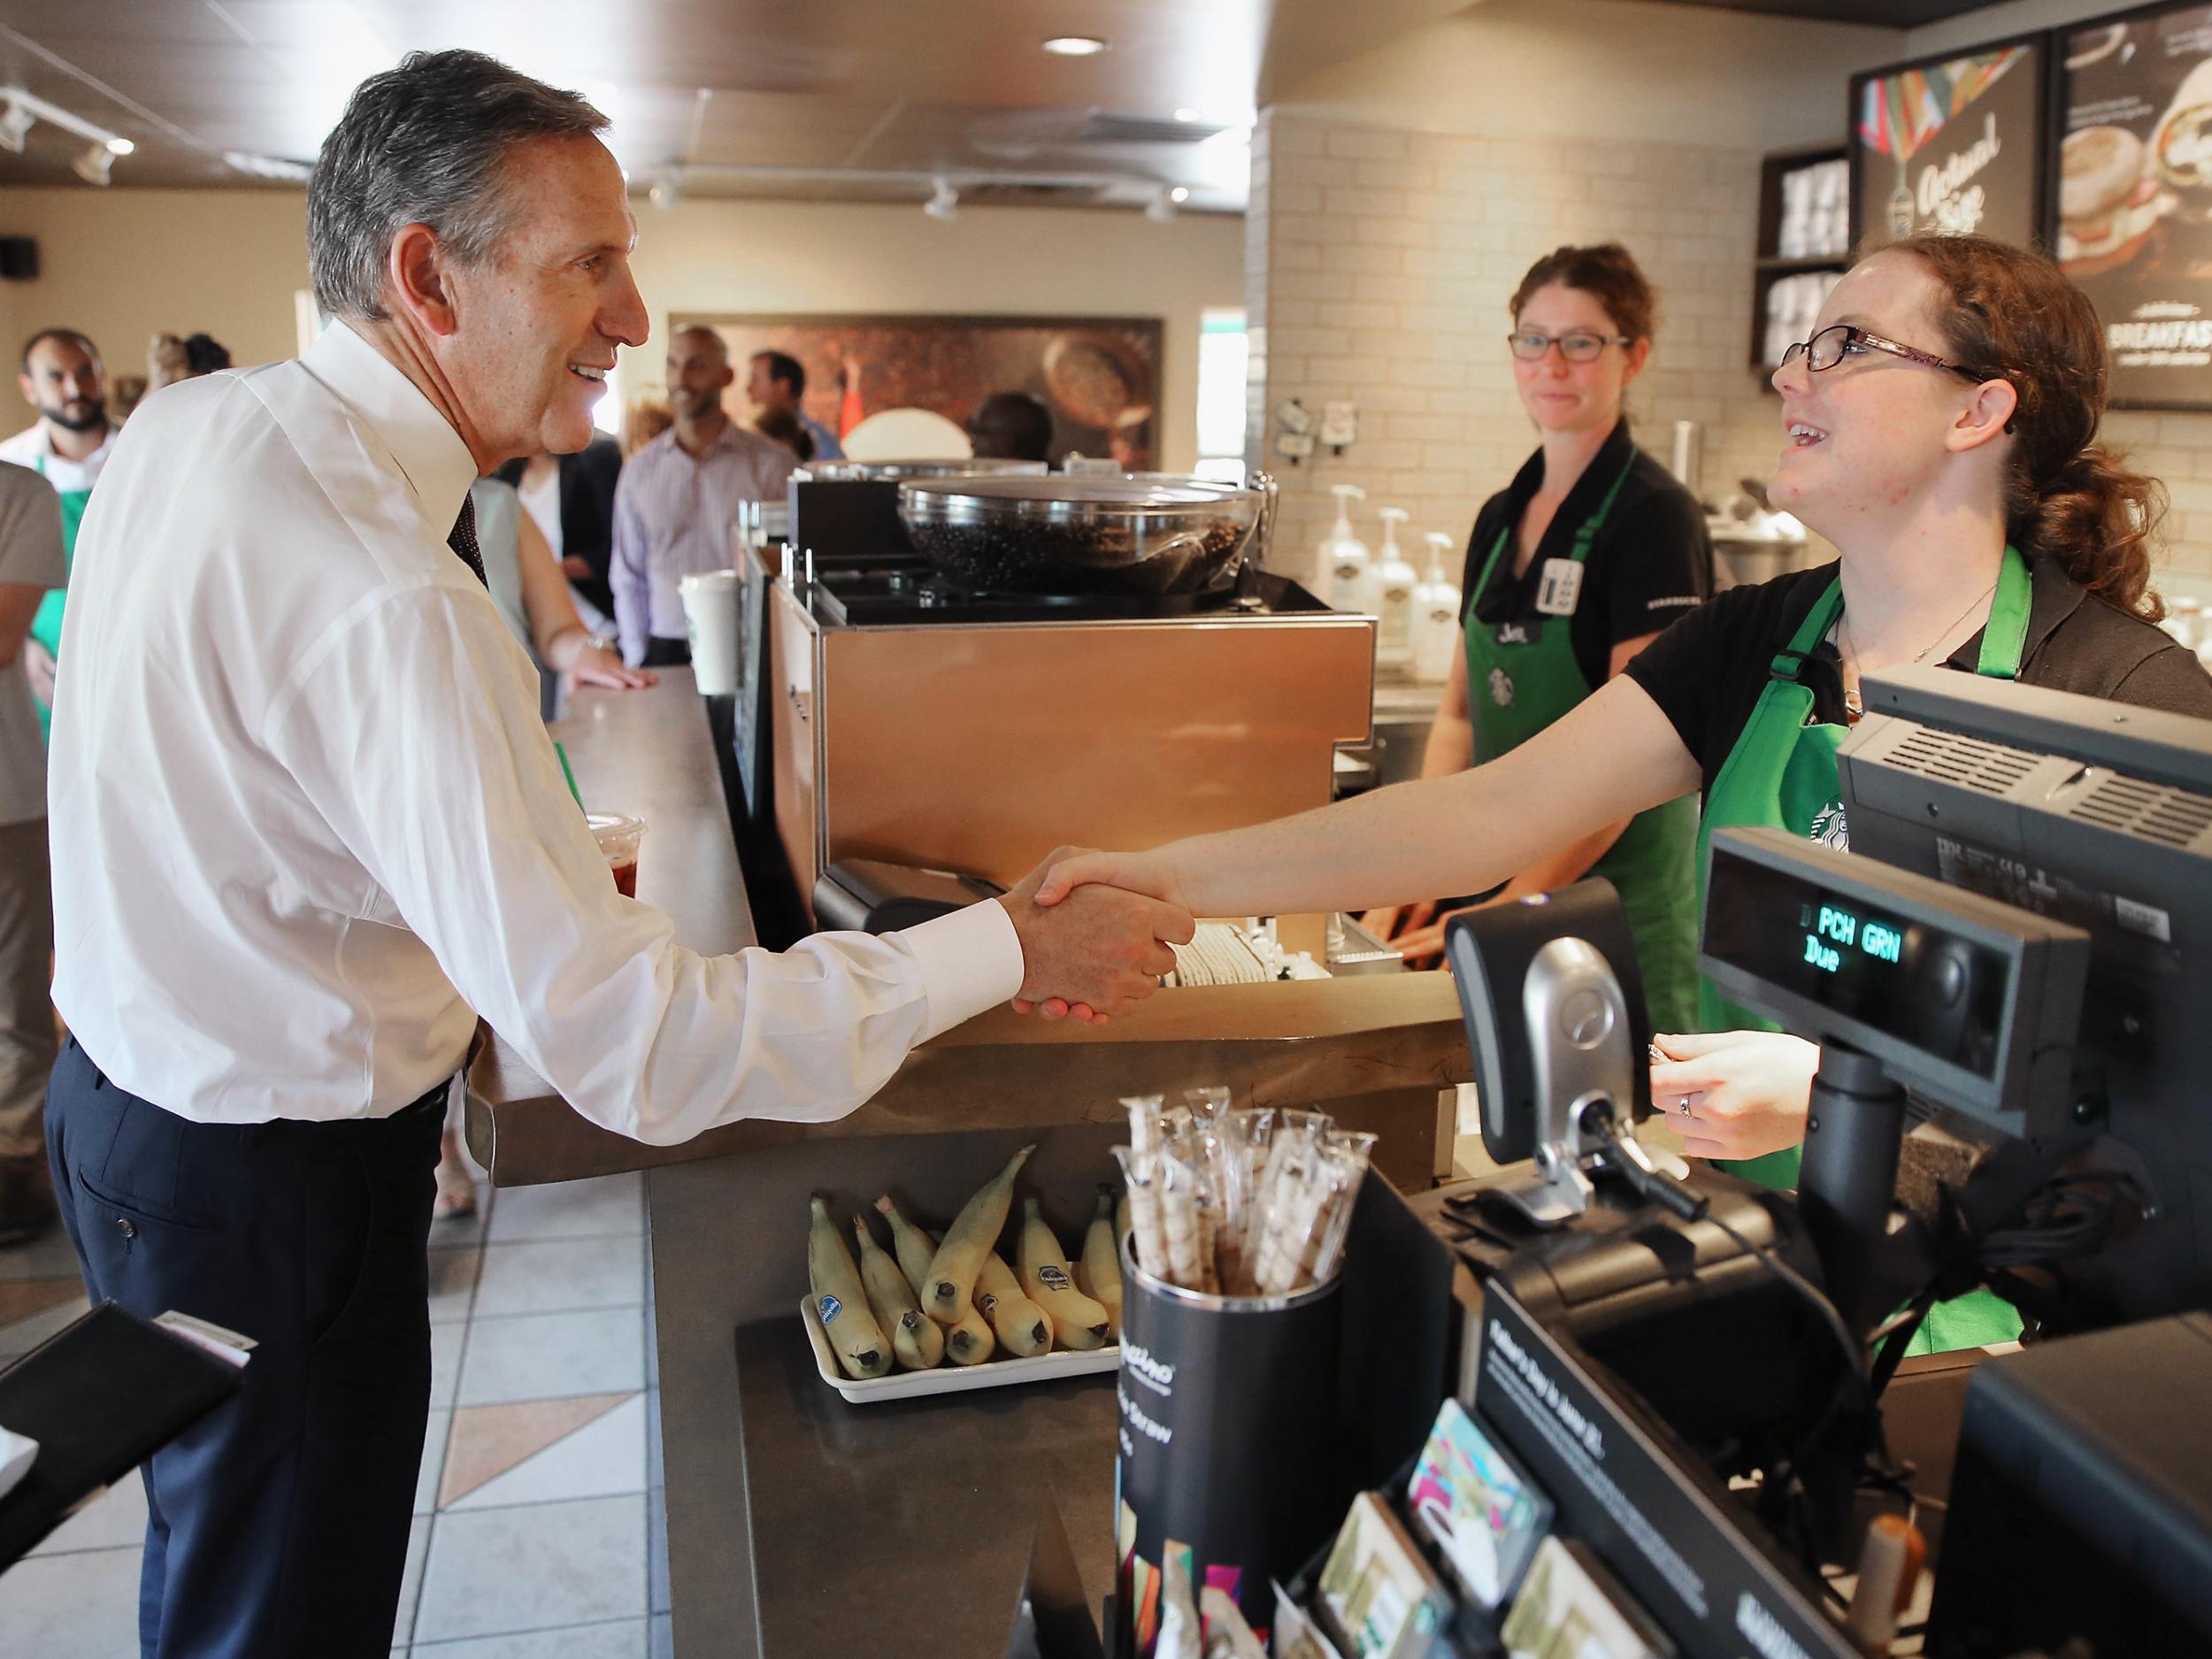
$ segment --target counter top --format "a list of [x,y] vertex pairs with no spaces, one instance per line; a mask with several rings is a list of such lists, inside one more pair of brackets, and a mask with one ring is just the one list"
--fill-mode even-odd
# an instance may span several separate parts
[[796,1315],[740,1327],[735,1333],[750,1484],[754,1563],[761,1578],[789,1581],[790,1592],[762,1600],[758,1634],[763,1655],[830,1655],[852,1647],[856,1616],[864,1613],[884,1653],[981,1656],[1003,1651],[1020,1601],[1041,1502],[1056,1509],[1093,1614],[1113,1588],[1112,1517],[1117,1395],[1114,1374],[852,1408],[821,1383]]
[[[826,1187],[841,1219],[888,1190],[912,1217],[941,1225],[1024,1136],[1000,1131],[772,1148],[749,1156],[657,1169],[649,1177],[674,1647],[683,1658],[811,1659],[864,1646],[918,1659],[1002,1652],[1023,1578],[1040,1504],[1052,1505],[1073,1551],[1090,1612],[1110,1590],[1116,1379],[1111,1374],[856,1407],[821,1381],[799,1315],[808,1192]],[[1045,1132],[1025,1174],[1066,1235],[1121,1130],[1087,1126]]]

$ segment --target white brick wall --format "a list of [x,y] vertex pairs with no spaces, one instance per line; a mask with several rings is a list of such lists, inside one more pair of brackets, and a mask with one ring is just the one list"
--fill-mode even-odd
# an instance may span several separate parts
[[[1481,501],[1507,482],[1536,442],[1515,392],[1505,344],[1507,300],[1529,264],[1560,242],[1621,240],[1659,290],[1659,320],[1652,364],[1629,392],[1629,414],[1645,447],[1665,458],[1676,419],[1702,423],[1707,495],[1728,495],[1740,477],[1765,478],[1779,448],[1778,402],[1747,365],[1759,157],[1754,150],[1653,143],[1543,143],[1348,125],[1313,114],[1268,112],[1255,134],[1252,205],[1247,219],[1248,306],[1254,326],[1248,454],[1284,484],[1276,565],[1289,573],[1314,574],[1314,549],[1333,518],[1329,484],[1353,481],[1369,490],[1363,539],[1379,539],[1374,507],[1402,504],[1413,513],[1407,545],[1417,554],[1420,532],[1441,529],[1463,544]],[[2116,414],[2106,435],[2170,484],[2172,588],[2212,590],[2212,416]],[[1360,407],[1360,441],[1345,454],[1288,466],[1272,457],[1274,407],[1294,396],[1317,415],[1325,401],[1351,397]]]

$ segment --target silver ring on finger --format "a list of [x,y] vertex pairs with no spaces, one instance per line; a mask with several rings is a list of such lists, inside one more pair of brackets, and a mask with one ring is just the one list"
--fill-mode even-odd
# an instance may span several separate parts
[[1680,1114],[1686,1118],[1693,1116],[1692,1096],[1686,1095],[1680,1097],[1677,1107]]

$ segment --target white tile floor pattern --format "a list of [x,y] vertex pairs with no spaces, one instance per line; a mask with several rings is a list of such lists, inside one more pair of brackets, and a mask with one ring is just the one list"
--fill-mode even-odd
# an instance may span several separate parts
[[[657,1402],[649,1356],[652,1301],[641,1178],[634,1175],[485,1194],[477,1219],[438,1225],[432,1236],[433,1404],[392,1652],[396,1659],[658,1659],[672,1650],[657,1448]],[[135,1474],[89,1505],[0,1579],[0,1659],[133,1659],[144,1499]],[[74,1271],[66,1244],[0,1251],[0,1281],[51,1279]],[[81,1297],[0,1328],[0,1365],[27,1349],[83,1308]]]

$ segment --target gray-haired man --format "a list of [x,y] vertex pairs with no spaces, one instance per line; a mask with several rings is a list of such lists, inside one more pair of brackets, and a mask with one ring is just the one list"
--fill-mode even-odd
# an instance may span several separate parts
[[309,191],[310,259],[319,301],[337,320],[303,360],[172,387],[140,410],[119,443],[78,549],[64,647],[51,777],[51,833],[72,852],[57,874],[58,1002],[73,1033],[49,1092],[48,1135],[63,1214],[93,1292],[148,1314],[177,1307],[257,1339],[242,1394],[151,1460],[142,1615],[144,1652],[164,1656],[383,1654],[389,1640],[430,1382],[425,1245],[445,1095],[480,1013],[587,1114],[642,1140],[665,1144],[736,1118],[834,1118],[874,1092],[913,1044],[1005,998],[1056,994],[1103,1009],[1141,995],[1189,918],[1125,894],[1040,911],[1024,888],[898,936],[818,936],[789,953],[705,961],[674,946],[668,918],[615,893],[540,723],[534,674],[484,591],[466,497],[470,480],[511,456],[580,449],[616,347],[643,341],[648,321],[626,262],[634,225],[591,107],[470,52],[419,55],[363,84],[326,144]]

